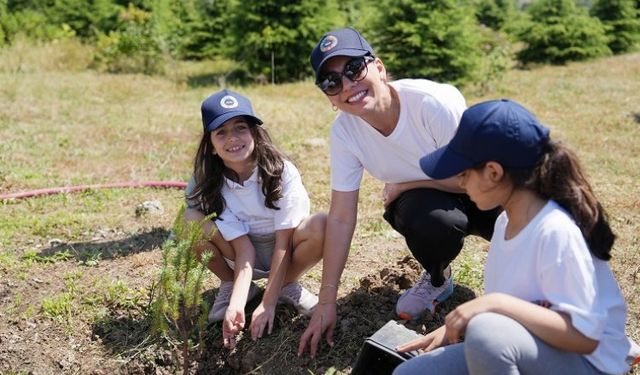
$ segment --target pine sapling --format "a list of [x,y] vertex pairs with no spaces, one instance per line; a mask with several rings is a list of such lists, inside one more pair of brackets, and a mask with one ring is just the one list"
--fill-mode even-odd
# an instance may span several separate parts
[[[202,299],[203,282],[208,274],[206,266],[212,257],[212,252],[204,252],[199,260],[193,247],[204,238],[201,222],[193,222],[185,223],[184,217],[185,207],[180,210],[173,226],[174,235],[162,245],[162,268],[155,286],[155,295],[152,305],[153,323],[152,328],[155,333],[161,335],[174,345],[174,356],[181,351],[183,374],[187,374],[192,360],[197,360],[202,354],[204,347],[204,332],[207,321],[208,303]],[[206,216],[203,221],[210,220],[212,216]],[[194,337],[197,337],[197,343],[194,343]]]

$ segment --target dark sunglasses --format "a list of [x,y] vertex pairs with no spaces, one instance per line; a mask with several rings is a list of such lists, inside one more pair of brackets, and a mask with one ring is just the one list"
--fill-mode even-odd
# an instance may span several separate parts
[[375,60],[375,57],[369,55],[356,57],[349,60],[346,64],[342,72],[329,72],[321,76],[315,84],[328,96],[334,96],[340,93],[342,89],[342,78],[343,76],[354,82],[358,82],[364,79],[368,73],[367,65],[371,62]]

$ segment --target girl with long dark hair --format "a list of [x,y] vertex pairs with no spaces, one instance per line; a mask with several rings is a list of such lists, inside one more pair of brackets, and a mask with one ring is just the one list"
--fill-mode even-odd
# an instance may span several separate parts
[[201,108],[204,131],[195,159],[193,176],[186,193],[188,208],[185,215],[186,221],[202,223],[205,238],[193,249],[200,257],[205,250],[213,254],[208,267],[220,280],[220,286],[209,316],[209,322],[223,321],[223,340],[226,348],[235,348],[235,336],[244,328],[245,320],[244,310],[246,302],[256,296],[259,287],[251,280],[268,278],[262,301],[253,313],[250,328],[252,340],[258,340],[265,332],[272,333],[276,304],[286,303],[294,306],[301,314],[311,315],[318,301],[317,297],[299,284],[298,278],[321,259],[326,219],[324,214],[310,215],[310,201],[297,168],[273,144],[260,119],[254,115],[250,100],[239,94],[226,89],[207,97]]
[[625,360],[631,344],[625,335],[626,304],[612,272],[607,263],[615,238],[602,205],[597,200],[574,153],[562,144],[550,139],[548,130],[524,107],[510,100],[495,100],[478,104],[465,111],[456,134],[448,145],[421,158],[421,166],[425,173],[435,178],[459,177],[461,185],[480,209],[505,208],[496,222],[484,273],[484,295],[459,306],[446,316],[445,325],[419,339],[399,347],[399,351],[421,349],[428,352],[404,363],[395,370],[395,375],[418,374],[620,374],[630,369]]

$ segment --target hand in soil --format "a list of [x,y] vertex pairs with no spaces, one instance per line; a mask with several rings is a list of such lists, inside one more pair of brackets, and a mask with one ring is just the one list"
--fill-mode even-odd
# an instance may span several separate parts
[[245,318],[243,310],[236,310],[228,308],[225,314],[225,317],[223,323],[223,343],[225,348],[231,349],[235,348],[236,341],[236,337],[244,327],[245,323]]
[[268,334],[272,333],[273,326],[275,315],[275,307],[266,308],[262,302],[253,313],[251,322],[250,327],[251,336],[253,341],[255,341],[263,336],[265,330],[267,330]]
[[336,303],[328,303],[326,304],[318,304],[316,307],[308,327],[301,337],[298,352],[298,356],[304,354],[307,344],[309,344],[310,355],[313,359],[317,352],[319,342],[323,334],[326,333],[326,340],[329,346],[333,347],[334,343],[333,338],[334,329],[337,321],[336,307]]

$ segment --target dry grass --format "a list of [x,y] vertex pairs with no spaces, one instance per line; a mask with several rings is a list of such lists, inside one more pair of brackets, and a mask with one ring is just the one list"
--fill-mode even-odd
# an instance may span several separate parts
[[[0,50],[0,193],[56,186],[136,180],[186,180],[201,131],[198,106],[204,97],[218,89],[215,83],[191,87],[185,80],[135,75],[110,75],[75,69],[62,69],[52,61],[40,68],[34,62],[44,57],[40,49]],[[134,295],[150,287],[153,270],[158,267],[158,238],[167,232],[182,200],[180,191],[140,189],[80,193],[0,203],[0,318],[0,333],[12,332],[14,324],[27,329],[32,324],[59,325],[62,336],[84,337],[92,351],[86,359],[116,370],[121,362],[108,343],[95,342],[86,326],[105,318],[106,299],[95,299],[108,291],[113,279],[121,280]],[[481,98],[466,92],[469,105],[488,98],[509,97],[526,105],[551,127],[553,136],[563,140],[579,153],[597,193],[608,210],[618,238],[611,264],[629,305],[628,334],[640,342],[640,256],[638,252],[640,225],[640,147],[637,142],[640,125],[640,55],[634,54],[564,66],[510,72],[494,92]],[[233,87],[251,98],[258,115],[263,118],[275,141],[297,162],[312,198],[314,211],[327,211],[329,195],[328,128],[335,114],[311,81],[278,86]],[[368,176],[361,191],[359,222],[350,257],[343,279],[342,296],[358,286],[361,277],[394,262],[408,251],[382,220],[378,197],[380,185]],[[42,309],[44,297],[69,291],[62,272],[80,272],[71,325],[47,318]],[[469,240],[456,264],[459,282],[480,293],[485,241]],[[61,249],[50,243],[55,238],[73,246],[75,259],[44,263],[22,256],[35,253],[43,256]],[[163,215],[137,217],[134,212],[137,203],[158,198],[167,209]],[[318,266],[303,281],[316,290],[320,274]],[[97,269],[76,262],[99,253]],[[14,371],[34,368],[32,363],[8,363]],[[128,295],[115,305],[126,313]],[[141,302],[129,312],[141,310]],[[65,61],[65,54],[52,60]],[[64,340],[56,339],[57,345],[65,345]],[[28,293],[35,285],[38,292]]]

